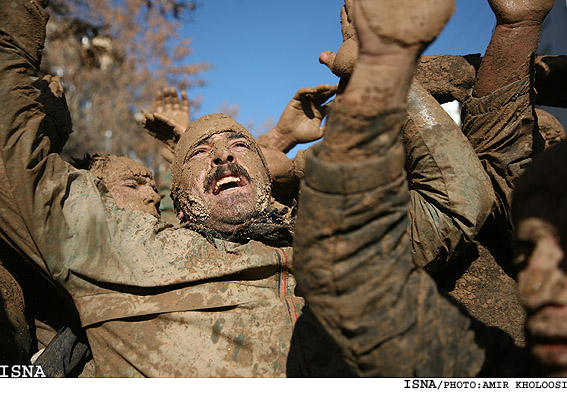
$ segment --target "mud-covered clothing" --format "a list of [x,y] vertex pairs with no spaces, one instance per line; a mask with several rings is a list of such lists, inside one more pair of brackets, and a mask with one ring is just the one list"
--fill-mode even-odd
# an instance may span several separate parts
[[359,376],[452,376],[521,375],[525,372],[506,368],[512,359],[519,369],[527,365],[518,358],[526,353],[513,346],[509,337],[501,331],[481,325],[459,309],[456,304],[440,292],[431,277],[413,263],[410,238],[407,230],[410,201],[406,175],[403,169],[404,153],[399,132],[404,118],[404,108],[377,109],[371,106],[346,107],[335,104],[327,123],[327,133],[348,130],[348,138],[356,138],[352,145],[363,151],[359,162],[339,163],[318,158],[319,146],[312,150],[306,161],[306,174],[299,203],[295,248],[296,278],[314,315],[341,350],[343,358]]
[[75,310],[70,296],[62,289],[37,272],[32,263],[22,256],[0,239],[0,350],[0,364],[17,364],[29,364],[33,354],[42,349],[49,343],[58,330],[78,322],[78,315]]
[[[215,239],[213,245],[202,236],[188,229],[173,229],[148,214],[120,209],[107,194],[100,181],[84,171],[77,170],[61,160],[57,155],[47,155],[51,143],[60,139],[37,99],[38,91],[30,85],[35,81],[43,35],[39,33],[45,14],[30,1],[7,12],[7,5],[1,5],[0,93],[4,102],[0,112],[0,175],[4,181],[0,185],[0,226],[3,238],[22,251],[71,293],[87,333],[95,361],[99,376],[256,376],[319,375],[332,370],[335,375],[346,375],[341,365],[324,353],[333,354],[331,345],[323,347],[317,325],[308,322],[294,326],[304,301],[294,295],[295,282],[291,273],[291,249],[270,247],[256,241],[240,244]],[[443,259],[451,257],[450,249],[462,242],[441,232],[438,240],[447,246],[431,247]],[[437,193],[431,184],[438,180],[433,174],[430,179],[414,179],[434,198]],[[415,148],[410,154],[417,158],[430,155],[432,151]],[[435,209],[445,212],[453,199],[447,198],[448,205],[429,210],[430,216],[439,216]],[[462,221],[469,228],[476,226],[476,213]],[[443,195],[445,188],[440,186],[438,194]],[[462,160],[474,155],[463,155]]]
[[490,178],[496,196],[493,213],[480,232],[475,241],[453,265],[442,271],[436,277],[437,282],[444,288],[458,301],[466,306],[471,315],[488,325],[500,328],[512,336],[517,344],[525,344],[524,326],[525,312],[517,297],[517,286],[515,280],[509,275],[511,271],[511,248],[510,241],[511,233],[510,214],[512,189],[517,179],[535,155],[543,146],[537,127],[533,112],[533,93],[530,89],[530,78],[526,77],[501,88],[482,98],[469,97],[463,104],[463,131],[469,139]]
[[462,115],[463,121],[463,131],[471,143],[492,183],[496,198],[494,217],[497,224],[507,237],[511,240],[512,228],[510,217],[512,192],[516,180],[530,163],[535,154],[542,150],[544,146],[544,141],[539,132],[534,114],[533,104],[535,99],[530,82],[530,75],[518,80],[486,96],[480,98],[470,97],[463,105]]
[[[289,348],[295,321],[300,314],[303,300],[293,294],[295,282],[291,273],[291,248],[270,247],[256,241],[240,244],[216,240],[214,246],[202,236],[187,229],[172,229],[147,213],[123,210],[107,195],[101,182],[86,171],[77,170],[54,154],[48,155],[50,147],[50,123],[37,99],[39,91],[31,85],[36,82],[46,14],[34,1],[0,3],[0,92],[3,102],[0,111],[0,225],[4,238],[27,255],[48,274],[64,286],[72,296],[87,334],[99,376],[285,376],[289,355],[293,360],[303,363],[311,357],[301,355],[301,349]],[[297,342],[317,343],[317,339],[301,335]],[[314,371],[305,365],[294,366],[293,371]]]
[[469,142],[460,129],[433,97],[418,83],[414,80],[408,95],[407,118],[402,128],[402,138],[406,159],[405,167],[408,175],[410,203],[409,216],[409,231],[412,247],[414,262],[431,273],[443,268],[451,263],[472,241],[490,214],[494,200],[494,195],[489,179]]
[[19,283],[9,271],[5,269],[0,260],[0,347],[2,350],[0,353],[0,365],[28,364],[32,347],[32,335],[30,331],[30,325],[26,316],[25,309],[25,304],[23,291]]

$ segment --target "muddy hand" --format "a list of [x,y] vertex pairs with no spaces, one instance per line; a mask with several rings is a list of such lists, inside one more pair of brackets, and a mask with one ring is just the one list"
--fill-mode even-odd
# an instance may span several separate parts
[[177,122],[173,119],[158,112],[150,113],[143,110],[144,118],[142,121],[143,127],[148,134],[164,143],[173,151],[181,135],[185,132],[186,128],[185,126]]
[[343,38],[343,42],[336,54],[331,51],[324,51],[319,57],[319,62],[325,65],[338,77],[347,77],[351,75],[358,56],[358,43],[354,26],[351,19],[352,7],[352,0],[347,0],[341,9],[340,20]]
[[292,99],[285,108],[274,130],[278,133],[290,139],[294,145],[298,143],[305,143],[314,141],[322,137],[321,123],[327,112],[327,107],[324,103],[335,94],[337,90],[337,86],[325,85],[320,85],[313,88],[308,87],[298,90]]
[[63,146],[66,142],[70,133],[72,133],[72,122],[60,77],[47,75],[42,78],[39,85],[40,89],[39,101],[43,104],[45,113],[54,123],[55,128],[49,130],[53,132],[52,145],[52,152],[61,152]]
[[181,92],[181,101],[175,88],[168,89],[164,87],[163,94],[159,91],[156,92],[154,104],[155,104],[155,111],[174,120],[178,123],[188,128],[190,121],[190,111],[188,98],[185,92]]
[[454,11],[454,0],[387,0],[378,2],[373,0],[354,0],[354,12],[353,19],[360,44],[360,54],[380,55],[388,52],[392,46],[387,44],[393,42],[397,45],[408,47],[415,47],[421,52],[442,30]]

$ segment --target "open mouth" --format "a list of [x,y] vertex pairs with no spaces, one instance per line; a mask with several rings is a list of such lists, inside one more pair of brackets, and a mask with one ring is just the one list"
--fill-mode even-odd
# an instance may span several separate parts
[[225,191],[237,188],[242,187],[248,184],[248,183],[245,177],[241,175],[231,174],[227,174],[218,179],[214,180],[211,186],[211,190],[213,195],[217,195],[222,192]]
[[567,307],[564,305],[549,304],[541,307],[534,311],[528,311],[528,316],[526,322],[526,329],[533,342],[543,345],[556,345],[567,346]]

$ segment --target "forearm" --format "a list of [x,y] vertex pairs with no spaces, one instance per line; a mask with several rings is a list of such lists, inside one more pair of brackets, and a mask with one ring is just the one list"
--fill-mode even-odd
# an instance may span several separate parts
[[498,24],[496,27],[478,72],[477,79],[473,89],[473,97],[483,97],[500,88],[508,85],[529,75],[534,56],[537,49],[541,28],[541,24],[527,21],[513,24]]

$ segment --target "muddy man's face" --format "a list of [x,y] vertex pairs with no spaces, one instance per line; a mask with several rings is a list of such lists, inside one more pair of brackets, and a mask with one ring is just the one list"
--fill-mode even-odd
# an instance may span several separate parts
[[567,290],[566,255],[560,244],[556,229],[548,222],[538,218],[528,218],[520,221],[517,227],[517,239],[516,262],[519,266],[518,282],[519,296],[527,311],[526,331],[529,347],[535,358],[543,365],[561,375],[567,373]]
[[125,209],[142,211],[150,214],[158,218],[160,217],[159,206],[161,198],[157,190],[156,184],[150,171],[139,163],[126,157],[111,155],[105,159],[105,165],[91,170],[93,174],[103,180],[104,184],[117,204]]
[[269,207],[270,197],[270,181],[268,173],[258,153],[253,147],[253,142],[239,132],[226,131],[214,134],[197,142],[186,152],[181,177],[182,189],[188,191],[180,196],[183,215],[188,215],[186,219],[221,232],[231,232],[249,220],[267,211]]

